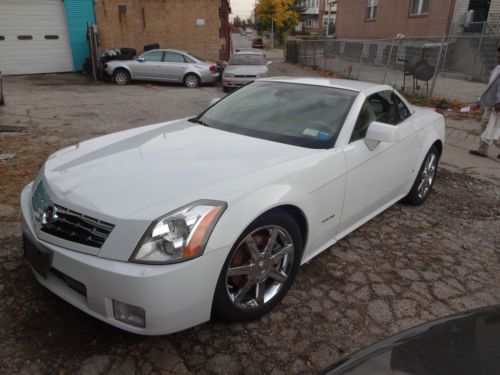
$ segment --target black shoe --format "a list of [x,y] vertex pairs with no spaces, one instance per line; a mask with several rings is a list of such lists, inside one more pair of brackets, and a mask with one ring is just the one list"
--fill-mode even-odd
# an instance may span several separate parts
[[469,154],[482,157],[487,157],[487,155],[479,152],[480,151],[475,150],[471,150],[470,149]]

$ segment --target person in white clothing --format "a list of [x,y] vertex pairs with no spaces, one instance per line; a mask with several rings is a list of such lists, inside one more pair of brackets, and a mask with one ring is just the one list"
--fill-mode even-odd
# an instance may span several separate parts
[[[480,106],[483,110],[481,125],[483,131],[480,138],[479,148],[476,150],[471,150],[470,154],[487,158],[489,146],[493,144],[500,148],[500,144],[498,141],[500,138],[500,46],[497,50],[497,66],[491,71],[489,79],[488,87],[482,95],[476,107]],[[500,153],[497,157],[500,159]]]

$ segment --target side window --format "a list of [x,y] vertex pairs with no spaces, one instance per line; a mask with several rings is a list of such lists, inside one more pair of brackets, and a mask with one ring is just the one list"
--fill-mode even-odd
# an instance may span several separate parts
[[399,123],[399,110],[395,102],[396,96],[392,91],[384,91],[372,95],[367,98],[361,109],[351,137],[350,142],[365,138],[369,125],[373,122],[376,121],[388,124],[395,125]]
[[185,62],[184,57],[183,55],[175,52],[166,51],[165,54],[165,62],[182,63],[184,63]]
[[377,117],[368,98],[364,103],[361,109],[357,120],[351,136],[350,142],[356,141],[365,137],[369,125],[373,122],[377,120]]
[[402,122],[411,116],[411,113],[407,106],[404,103],[397,94],[393,93],[392,95],[394,96],[394,101],[398,109],[399,117],[399,122]]
[[194,60],[189,57],[185,55],[183,55],[184,59],[186,63],[196,63]]
[[148,62],[161,62],[162,60],[163,55],[163,51],[154,51],[143,55],[144,60]]

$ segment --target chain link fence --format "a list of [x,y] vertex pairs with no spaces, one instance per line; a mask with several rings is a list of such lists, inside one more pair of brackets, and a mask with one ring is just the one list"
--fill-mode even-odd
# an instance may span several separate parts
[[497,65],[496,52],[500,42],[500,35],[481,32],[468,35],[418,38],[400,38],[377,40],[351,40],[329,39],[306,40],[291,38],[287,40],[286,61],[292,63],[297,63],[333,73],[335,77],[390,84],[405,94],[431,97],[438,96],[466,101],[475,101],[485,89],[490,70]]

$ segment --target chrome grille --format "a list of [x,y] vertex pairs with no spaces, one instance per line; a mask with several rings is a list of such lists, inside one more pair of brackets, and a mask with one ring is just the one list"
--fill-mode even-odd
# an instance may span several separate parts
[[94,247],[100,248],[108,237],[115,225],[113,225],[68,209],[54,203],[53,205],[57,210],[58,219],[53,222],[42,225],[41,230],[47,233],[67,240]]
[[[114,225],[74,211],[59,205],[52,202],[45,191],[43,184],[40,182],[35,191],[32,198],[32,203],[36,222],[41,231],[60,238],[77,243],[97,248],[101,248],[107,238],[113,229]],[[49,212],[50,217],[46,217]]]

